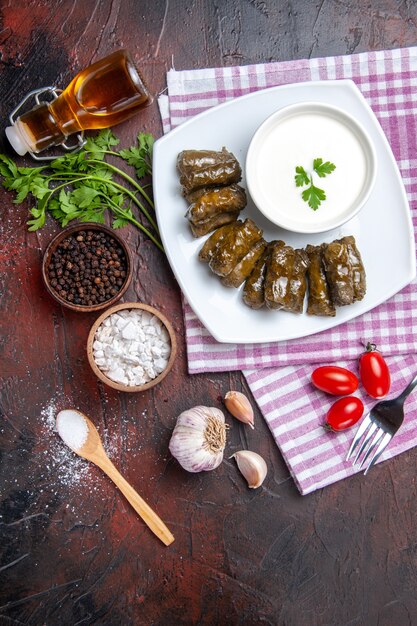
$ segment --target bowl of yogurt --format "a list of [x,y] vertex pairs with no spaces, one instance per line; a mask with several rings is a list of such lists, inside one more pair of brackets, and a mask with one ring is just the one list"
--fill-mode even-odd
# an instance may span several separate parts
[[256,206],[273,223],[288,230],[299,233],[316,233],[328,231],[343,224],[358,214],[368,200],[375,183],[377,167],[376,153],[370,137],[361,124],[345,111],[337,107],[318,102],[303,102],[282,108],[266,119],[256,131],[251,141],[246,158],[246,174],[248,190]]

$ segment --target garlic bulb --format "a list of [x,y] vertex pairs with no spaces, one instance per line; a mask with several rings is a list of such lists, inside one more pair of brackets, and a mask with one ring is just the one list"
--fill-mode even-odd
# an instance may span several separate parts
[[267,466],[263,458],[258,454],[254,452],[246,450],[242,450],[235,453],[231,458],[235,458],[239,469],[247,481],[249,488],[258,488],[263,482],[267,474]]
[[226,441],[226,427],[224,415],[221,410],[211,407],[197,406],[181,413],[178,418],[169,445],[170,452],[185,470],[192,472],[208,471],[217,468],[223,460],[223,453]]
[[225,396],[224,401],[225,405],[228,410],[235,418],[244,423],[249,425],[254,430],[254,413],[251,405],[247,397],[239,391],[228,391]]

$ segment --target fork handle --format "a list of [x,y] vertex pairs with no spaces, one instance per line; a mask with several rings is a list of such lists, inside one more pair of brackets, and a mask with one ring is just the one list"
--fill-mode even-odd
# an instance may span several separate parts
[[417,383],[417,372],[414,377],[401,394],[398,396],[397,400],[401,402],[401,403],[405,401],[405,400],[408,396],[413,390],[416,387]]

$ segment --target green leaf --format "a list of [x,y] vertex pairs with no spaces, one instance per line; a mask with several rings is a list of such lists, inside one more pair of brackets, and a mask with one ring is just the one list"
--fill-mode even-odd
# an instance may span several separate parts
[[17,190],[23,186],[28,186],[27,182],[26,177],[21,177],[13,179],[9,185],[9,189],[13,190]]
[[118,229],[123,227],[129,224],[130,222],[128,219],[120,217],[117,218],[112,221],[112,226],[114,229]]
[[105,219],[104,215],[105,211],[105,207],[103,207],[97,210],[90,210],[83,212],[83,214],[80,218],[81,223],[82,222],[88,222],[90,221],[104,224],[105,223]]
[[323,200],[327,199],[324,190],[314,186],[312,182],[310,186],[302,192],[302,197],[304,201],[308,202],[309,206],[314,210],[317,210]]
[[31,232],[36,231],[43,227],[45,223],[46,215],[47,214],[43,213],[37,218],[32,220],[27,220],[27,225],[29,226],[28,230]]
[[46,207],[48,204],[53,192],[51,189],[49,192],[49,194],[45,195],[38,203],[38,208],[42,210],[43,211],[45,211]]
[[99,169],[94,169],[94,176],[100,178],[104,179],[106,181],[110,181],[113,179],[113,175],[111,170],[106,168],[97,168]]
[[32,179],[30,189],[31,193],[38,199],[42,199],[46,194],[50,192],[48,184],[44,177],[39,176]]
[[88,137],[87,142],[85,147],[85,151],[93,154],[95,159],[102,160],[104,159],[103,151],[111,151],[112,147],[119,144],[119,139],[114,135],[110,129],[103,129],[94,137]]
[[59,198],[54,197],[50,200],[49,205],[49,210],[53,210],[61,208],[60,207],[60,203],[58,199]]
[[0,154],[0,174],[5,177],[13,177],[17,176],[18,170],[16,163],[10,158],[3,154]]
[[77,209],[77,208],[71,201],[69,192],[65,191],[65,189],[61,189],[59,195],[59,201],[61,210],[65,213],[70,213]]
[[81,151],[63,156],[58,158],[51,162],[50,168],[58,172],[64,171],[72,173],[75,176],[77,172],[82,172],[86,170],[88,166],[85,149]]
[[323,178],[334,171],[336,167],[334,164],[329,161],[328,161],[324,163],[322,158],[316,158],[313,162],[313,168],[319,177]]
[[296,171],[296,175],[294,177],[297,188],[298,187],[308,184],[309,184],[310,180],[308,175],[304,168],[301,166],[296,166],[295,171]]
[[29,175],[35,175],[38,169],[39,171],[43,168],[31,167],[21,167],[17,168],[19,174],[24,176]]
[[68,216],[72,215],[76,213],[78,214],[82,214],[82,210],[79,210],[76,205],[70,203],[67,205],[62,204],[60,208],[60,211],[67,216]]
[[102,148],[96,144],[93,138],[89,137],[87,140],[85,147],[84,146],[85,151],[91,154],[95,160],[104,160],[105,156],[105,152],[104,152],[103,148]]
[[134,146],[128,149],[123,149],[119,151],[119,155],[131,166],[136,166],[137,163],[142,161],[142,158],[139,147]]
[[110,196],[113,203],[122,208],[125,200],[125,198],[123,194],[115,194]]
[[22,185],[19,190],[14,200],[13,201],[14,204],[19,204],[23,202],[26,198],[30,191],[28,186],[26,185]]
[[76,214],[71,214],[69,215],[65,215],[61,220],[61,225],[64,227],[68,225],[69,223],[75,219],[77,219],[78,215]]
[[96,144],[104,148],[110,149],[113,146],[119,145],[120,141],[113,133],[111,129],[107,128],[108,129],[102,129],[98,134],[96,138]]
[[119,151],[119,154],[127,163],[135,168],[137,177],[141,178],[148,174],[151,174],[152,170],[152,158],[154,139],[152,135],[148,133],[144,133],[140,132],[137,138],[138,145],[130,148]]
[[81,187],[74,190],[71,194],[71,202],[76,205],[80,208],[86,208],[90,206],[92,202],[99,192],[91,187],[84,186]]
[[36,218],[40,217],[41,213],[42,215],[42,210],[36,207],[32,207],[30,210],[30,214],[34,216]]
[[151,159],[152,159],[153,152],[154,138],[151,133],[144,133],[142,132],[138,134],[138,140],[139,146],[144,153]]

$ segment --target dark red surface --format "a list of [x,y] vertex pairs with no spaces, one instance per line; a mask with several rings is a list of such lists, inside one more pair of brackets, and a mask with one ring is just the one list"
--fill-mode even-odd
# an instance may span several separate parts
[[[265,424],[257,413],[255,432],[229,418],[227,456],[248,446],[264,455],[270,471],[261,490],[248,490],[232,459],[210,474],[187,475],[169,456],[168,441],[178,412],[196,404],[220,406],[219,398],[230,388],[246,391],[240,374],[187,375],[179,291],[165,258],[132,228],[122,231],[135,256],[135,277],[125,300],[140,300],[160,308],[174,324],[179,340],[179,354],[172,372],[160,386],[144,394],[130,395],[114,392],[97,381],[88,366],[85,349],[88,331],[96,315],[82,315],[62,309],[49,298],[41,283],[41,254],[58,227],[51,219],[40,233],[27,233],[25,223],[30,202],[14,206],[11,195],[1,190],[2,389],[0,503],[0,624],[63,625],[283,624],[288,625],[404,625],[417,623],[417,546],[416,449],[374,469],[366,479],[359,475],[306,497],[300,497]],[[4,128],[9,112],[29,89],[53,83],[63,87],[80,68],[122,46],[129,47],[155,95],[164,89],[166,70],[252,63],[413,45],[417,39],[417,4],[393,0],[317,2],[313,1],[231,0],[227,2],[106,0],[17,2],[1,2],[0,61],[1,122]],[[117,467],[157,511],[177,537],[168,549],[154,538],[105,476],[65,453],[50,428],[46,414],[70,405],[80,408],[94,420]],[[156,102],[146,112],[116,129],[125,146],[132,144],[139,129],[162,134]]]

